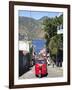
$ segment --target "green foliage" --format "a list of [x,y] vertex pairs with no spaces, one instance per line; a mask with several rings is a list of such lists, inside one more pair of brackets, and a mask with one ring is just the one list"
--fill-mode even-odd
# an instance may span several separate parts
[[51,38],[49,44],[49,48],[52,54],[56,54],[57,52],[57,48],[58,42],[56,38],[56,36],[55,36]]
[[53,18],[47,18],[43,21],[44,29],[44,30],[46,34],[45,35],[46,43],[46,47],[49,48],[50,52],[51,52],[51,56],[55,59],[56,58],[56,54],[57,54],[60,48],[63,49],[63,35],[59,34],[61,35],[57,34],[57,26],[61,25],[62,23],[63,25],[63,15],[61,15],[61,16]]
[[62,42],[61,37],[61,35],[57,35],[53,36],[50,40],[49,44],[49,48],[51,52],[51,54],[57,55],[55,54],[57,54],[59,49]]

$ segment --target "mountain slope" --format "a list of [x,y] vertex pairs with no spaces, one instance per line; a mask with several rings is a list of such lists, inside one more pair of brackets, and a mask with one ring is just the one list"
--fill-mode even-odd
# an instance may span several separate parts
[[26,37],[27,36],[29,40],[31,39],[44,38],[44,32],[41,27],[42,27],[42,25],[40,21],[38,20],[36,20],[32,18],[26,17],[19,17],[19,30],[20,38],[23,34],[23,40],[25,36]]

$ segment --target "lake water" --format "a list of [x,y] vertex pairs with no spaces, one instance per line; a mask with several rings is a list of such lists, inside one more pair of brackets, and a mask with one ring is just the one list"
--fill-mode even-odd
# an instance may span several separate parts
[[43,39],[36,39],[38,40],[34,40],[33,39],[32,44],[34,48],[36,53],[38,54],[41,49],[45,47],[45,45],[46,41]]

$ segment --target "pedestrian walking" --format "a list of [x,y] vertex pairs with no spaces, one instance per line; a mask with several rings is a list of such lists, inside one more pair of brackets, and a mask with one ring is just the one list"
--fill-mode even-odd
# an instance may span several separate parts
[[54,67],[54,62],[53,64],[53,69]]

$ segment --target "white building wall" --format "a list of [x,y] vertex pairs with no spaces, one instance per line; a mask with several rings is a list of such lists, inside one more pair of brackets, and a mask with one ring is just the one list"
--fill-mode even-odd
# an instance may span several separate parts
[[19,50],[23,50],[29,52],[29,42],[27,41],[19,41]]
[[57,30],[57,34],[63,34],[63,29],[59,29],[61,30]]

